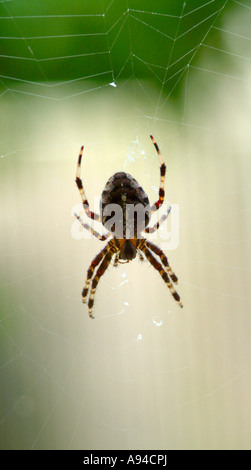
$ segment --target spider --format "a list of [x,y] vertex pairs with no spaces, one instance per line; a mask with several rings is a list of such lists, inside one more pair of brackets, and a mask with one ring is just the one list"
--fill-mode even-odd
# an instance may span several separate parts
[[[152,134],[150,137],[154,145],[160,161],[160,177],[159,198],[156,203],[151,206],[149,204],[149,200],[143,189],[133,177],[127,173],[121,172],[115,173],[107,182],[101,196],[101,216],[90,210],[81,178],[81,162],[84,148],[82,145],[78,160],[76,178],[76,183],[80,193],[85,212],[88,217],[102,223],[107,229],[107,224],[110,220],[110,229],[103,235],[96,231],[88,224],[82,221],[80,215],[74,214],[84,228],[90,231],[97,238],[102,241],[112,237],[101,251],[95,256],[90,265],[87,274],[85,285],[82,291],[82,300],[85,304],[89,293],[88,304],[89,314],[90,318],[94,318],[93,313],[94,298],[97,286],[100,279],[103,275],[114,257],[114,267],[121,263],[128,262],[134,259],[138,253],[141,261],[145,257],[150,263],[160,274],[179,306],[183,307],[179,295],[173,287],[173,283],[177,285],[178,279],[172,270],[165,254],[160,248],[142,236],[140,232],[151,233],[156,231],[160,225],[168,216],[171,209],[171,205],[156,224],[151,227],[149,225],[151,215],[159,209],[164,201],[164,188],[166,167],[159,148]],[[133,227],[128,238],[126,230],[126,216],[128,203],[132,205],[141,204],[144,208],[149,207],[149,211],[145,211],[145,221],[138,227],[134,217],[130,222],[134,222]],[[109,204],[117,204],[122,214],[122,232],[118,236],[115,224],[111,225],[111,218],[104,214]]]

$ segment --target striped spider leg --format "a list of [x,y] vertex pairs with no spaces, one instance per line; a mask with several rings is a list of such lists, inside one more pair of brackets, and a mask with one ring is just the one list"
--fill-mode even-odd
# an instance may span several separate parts
[[92,234],[94,236],[99,239],[99,240],[104,241],[111,236],[111,232],[108,231],[108,232],[103,235],[102,235],[98,232],[93,229],[90,225],[83,222],[80,216],[75,213],[74,214],[74,215],[85,229],[90,231]]
[[78,188],[79,189],[83,205],[85,212],[89,218],[101,222],[101,219],[99,215],[94,212],[90,211],[89,204],[87,199],[85,193],[81,177],[81,163],[84,147],[82,145],[78,159],[77,169],[76,178],[75,180]]
[[159,193],[159,197],[158,201],[154,203],[151,207],[151,214],[152,214],[159,209],[159,207],[163,204],[164,200],[165,193],[164,189],[165,179],[166,170],[166,166],[164,161],[157,143],[152,135],[150,135],[150,137],[152,141],[159,156],[160,162],[160,182]]
[[[172,282],[178,284],[178,279],[176,275],[172,270],[169,264],[168,260],[166,256],[160,248],[148,240],[144,239],[140,244],[138,249],[142,251],[145,255],[148,260],[156,270],[158,270],[161,276],[171,292],[171,293],[174,298],[182,309],[183,305],[180,300],[180,296],[173,287]],[[150,135],[156,150],[159,156],[161,165],[160,168],[160,179],[159,198],[157,202],[151,207],[151,214],[158,210],[164,201],[164,190],[166,167],[159,148],[158,145],[152,135]],[[159,226],[165,221],[169,214],[171,210],[171,206],[169,206],[166,212],[162,215],[160,219],[153,227],[145,227],[144,232],[148,233],[152,233],[158,230]],[[162,264],[155,258],[154,254],[158,256],[161,260]],[[172,281],[170,281],[170,277]]]
[[171,206],[169,206],[166,212],[162,215],[160,219],[154,226],[150,227],[146,227],[144,230],[144,232],[148,233],[152,233],[156,231],[159,227],[167,218],[171,210]]
[[[138,246],[138,250],[142,251],[150,263],[160,274],[170,291],[172,295],[182,309],[183,305],[181,301],[180,302],[180,297],[174,288],[170,280],[169,274],[175,284],[178,279],[169,266],[167,259],[162,251],[157,247],[146,239],[142,239]],[[164,266],[156,259],[152,252],[152,249],[159,256]]]
[[156,245],[148,240],[145,240],[145,245],[154,253],[159,257],[161,261],[173,282],[176,284],[178,283],[178,279],[176,275],[173,271],[169,264],[168,260],[166,256],[162,250]]
[[86,298],[89,293],[88,305],[89,313],[90,318],[94,318],[92,313],[94,301],[94,298],[97,286],[100,279],[103,275],[107,269],[114,255],[118,250],[112,238],[105,246],[95,257],[92,262],[87,272],[87,276],[86,280],[85,285],[82,292],[82,299],[83,303],[86,303]]

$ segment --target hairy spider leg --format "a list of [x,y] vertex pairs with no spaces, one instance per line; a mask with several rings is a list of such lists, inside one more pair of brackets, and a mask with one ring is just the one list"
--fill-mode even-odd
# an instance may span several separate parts
[[97,270],[95,275],[92,281],[88,303],[89,314],[90,318],[94,318],[93,314],[92,313],[94,303],[94,299],[97,286],[100,279],[103,275],[107,269],[115,253],[114,250],[110,249],[103,259]]
[[179,283],[178,282],[178,278],[170,266],[167,258],[163,251],[157,246],[153,243],[148,240],[145,240],[145,245],[154,253],[159,257],[162,263],[166,269],[170,277],[175,284]]
[[83,222],[80,216],[78,216],[75,212],[74,215],[79,221],[83,227],[84,228],[87,230],[88,230],[97,238],[102,241],[104,241],[112,234],[109,232],[105,233],[107,234],[102,235],[98,232],[93,229],[90,225]]
[[83,145],[80,150],[77,167],[76,180],[75,180],[81,196],[84,209],[87,216],[91,218],[100,222],[101,222],[101,219],[99,215],[94,212],[90,211],[88,201],[86,197],[81,178],[81,163],[84,147]]
[[[86,298],[88,294],[90,288],[90,284],[94,275],[94,273],[95,269],[101,266],[102,262],[110,251],[112,255],[116,253],[118,250],[113,240],[110,240],[105,246],[95,257],[92,261],[90,267],[88,268],[86,280],[85,285],[82,291],[82,299],[83,303],[86,303]],[[93,306],[93,301],[92,304]]]
[[171,206],[169,206],[166,212],[162,215],[160,219],[154,226],[145,228],[144,232],[148,233],[152,233],[156,231],[159,227],[167,218],[171,210]]
[[159,198],[157,202],[151,206],[151,214],[158,210],[161,205],[163,204],[165,195],[164,186],[165,182],[166,166],[157,143],[152,135],[150,135],[150,137],[152,141],[159,156],[161,166],[160,167],[160,181],[159,194]]
[[91,280],[94,274],[95,269],[100,263],[107,253],[107,252],[111,250],[111,244],[112,240],[105,245],[105,246],[94,258],[91,263],[87,271],[87,275],[85,285],[82,291],[82,299],[83,303],[86,303],[86,298],[88,293]]
[[151,252],[150,249],[145,246],[145,244],[141,244],[140,249],[145,255],[148,260],[152,265],[160,274],[170,291],[172,295],[182,309],[183,305],[181,301],[180,302],[180,297],[179,295],[174,288],[171,282],[167,273],[163,268],[162,266],[157,260]]

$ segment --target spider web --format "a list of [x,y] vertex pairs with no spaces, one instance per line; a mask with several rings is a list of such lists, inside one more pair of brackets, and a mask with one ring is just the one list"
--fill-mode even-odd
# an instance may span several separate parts
[[[247,1],[144,1],[48,2],[7,0],[0,2],[1,46],[0,100],[1,106],[1,324],[1,449],[8,449],[217,449],[249,448],[248,416],[250,350],[248,316],[250,305],[249,201],[251,78],[250,32],[251,6]],[[121,168],[134,175],[154,203],[158,193],[159,167],[149,134],[154,134],[167,163],[166,196],[168,202],[178,204],[180,209],[180,240],[178,248],[168,253],[169,262],[179,277],[178,289],[185,308],[180,312],[156,271],[146,263],[138,261],[109,270],[100,281],[95,300],[95,321],[91,321],[81,301],[81,292],[89,262],[103,245],[98,241],[72,238],[73,211],[80,200],[74,181],[79,147],[85,145],[83,180],[90,203],[94,204],[108,178]],[[163,239],[160,231],[157,242],[160,246]]]

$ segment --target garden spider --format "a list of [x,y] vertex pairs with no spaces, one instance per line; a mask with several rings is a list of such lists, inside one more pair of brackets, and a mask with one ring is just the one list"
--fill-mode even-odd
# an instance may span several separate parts
[[[89,315],[93,319],[93,307],[95,294],[98,283],[101,277],[107,269],[113,257],[115,258],[114,264],[115,266],[119,263],[128,262],[135,258],[138,253],[141,260],[145,257],[160,274],[179,306],[183,307],[179,295],[174,288],[172,283],[177,284],[178,279],[172,270],[165,255],[161,249],[153,243],[142,237],[141,232],[152,233],[158,229],[160,225],[169,215],[171,208],[170,206],[155,225],[151,227],[148,226],[151,215],[160,208],[164,201],[164,188],[166,167],[157,143],[152,136],[150,136],[160,159],[160,177],[159,198],[156,203],[150,206],[147,195],[132,176],[123,172],[116,173],[108,180],[101,197],[101,216],[91,211],[86,197],[80,176],[82,155],[84,147],[82,146],[79,154],[76,177],[76,183],[81,195],[83,205],[85,212],[88,217],[102,223],[107,229],[107,225],[110,221],[110,226],[109,231],[102,236],[89,225],[83,222],[79,215],[74,214],[84,228],[92,232],[95,237],[102,241],[104,241],[111,236],[111,240],[107,242],[105,246],[94,258],[87,272],[86,282],[82,292],[82,298],[84,304],[89,293],[88,303]],[[134,207],[139,204],[144,208],[148,207],[150,209],[144,212],[144,222],[139,227],[135,221],[135,212],[132,220],[130,221],[133,226],[129,236],[127,236],[126,225],[128,221],[127,214],[128,203]],[[121,223],[122,230],[118,236],[115,224],[111,225],[112,218],[105,215],[106,209],[110,204],[119,206],[122,218]]]

